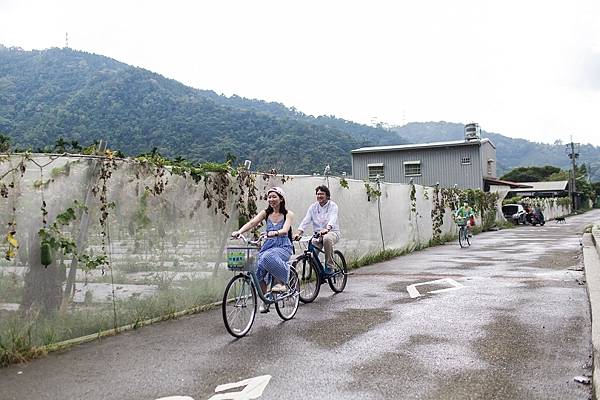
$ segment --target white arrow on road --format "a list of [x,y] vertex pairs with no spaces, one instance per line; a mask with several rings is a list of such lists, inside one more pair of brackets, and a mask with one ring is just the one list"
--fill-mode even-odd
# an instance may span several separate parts
[[[216,387],[215,391],[217,394],[213,395],[209,400],[252,400],[261,397],[264,390],[268,384],[271,378],[270,374],[256,377],[233,383],[223,384]],[[171,396],[167,397],[163,397],[155,400],[195,400],[191,397],[187,396]],[[237,392],[218,393],[240,387],[244,387],[243,391]]]

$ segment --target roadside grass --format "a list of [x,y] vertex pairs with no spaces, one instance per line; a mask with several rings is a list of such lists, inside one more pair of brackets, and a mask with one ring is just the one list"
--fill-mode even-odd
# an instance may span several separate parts
[[389,260],[412,252],[413,251],[417,250],[417,245],[416,245],[398,249],[389,249],[378,251],[368,253],[363,256],[354,259],[350,261],[348,265],[348,269],[356,269],[365,266]]
[[382,262],[430,247],[437,246],[456,239],[458,235],[451,233],[443,234],[439,239],[431,239],[426,243],[413,243],[402,248],[391,248],[383,250],[370,252],[360,257],[350,260],[348,264],[348,268],[350,270],[377,263]]
[[[457,240],[457,234],[453,233],[448,233],[441,235],[439,239],[431,239],[425,244],[414,244],[414,243],[402,248],[391,248],[383,250],[371,252],[363,256],[350,260],[348,264],[348,269],[350,270],[377,263],[382,262],[430,247],[441,245],[452,241]],[[494,224],[489,229],[484,229],[480,226],[476,226],[473,230],[474,235],[497,228],[497,230],[510,229],[514,228],[515,224],[505,220],[496,220]]]
[[45,355],[46,351],[42,348],[33,344],[32,339],[33,321],[24,321],[13,316],[11,317],[2,319],[0,327],[0,368],[13,363],[20,363]]
[[495,225],[495,226],[498,230],[511,229],[516,227],[517,226],[513,223],[509,221],[505,220],[496,220]]
[[[107,336],[129,329],[135,329],[153,322],[171,319],[203,310],[220,299],[229,275],[222,273],[216,279],[184,282],[177,287],[172,286],[160,291],[156,295],[146,298],[131,298],[107,304],[93,304],[64,313],[57,312],[46,316],[38,314],[30,315],[14,312],[0,318],[0,367],[13,363],[24,362],[44,355],[49,351],[70,346],[77,343],[76,338],[83,338],[90,335]],[[66,341],[71,341],[70,345],[61,345]]]

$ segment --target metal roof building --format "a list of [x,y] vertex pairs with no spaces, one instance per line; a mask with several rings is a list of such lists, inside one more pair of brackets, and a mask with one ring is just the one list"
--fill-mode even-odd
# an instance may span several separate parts
[[513,188],[508,192],[507,197],[519,196],[528,197],[561,197],[569,195],[569,188],[568,190],[569,181],[565,180],[561,181],[530,182],[520,182],[523,184],[529,186],[529,188]]
[[356,179],[369,180],[375,180],[378,175],[381,180],[387,182],[408,183],[412,180],[416,184],[428,186],[432,186],[438,183],[443,187],[476,188],[484,190],[486,186],[485,178],[496,178],[496,149],[492,142],[488,139],[471,138],[463,140],[418,144],[366,147],[352,150],[352,176]]

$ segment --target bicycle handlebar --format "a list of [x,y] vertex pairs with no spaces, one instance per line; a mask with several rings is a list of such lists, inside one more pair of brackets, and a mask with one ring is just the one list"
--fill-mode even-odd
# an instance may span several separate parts
[[252,245],[259,247],[261,243],[264,238],[267,238],[265,232],[261,233],[258,239],[256,240],[250,240],[246,238],[243,234],[239,234],[236,238],[236,236],[232,236],[232,238],[236,239],[240,239],[244,241],[244,243]]
[[311,236],[306,235],[304,236],[299,236],[296,238],[294,238],[294,241],[304,242],[307,241],[314,239],[320,238],[321,236],[322,235],[318,232],[316,232]]

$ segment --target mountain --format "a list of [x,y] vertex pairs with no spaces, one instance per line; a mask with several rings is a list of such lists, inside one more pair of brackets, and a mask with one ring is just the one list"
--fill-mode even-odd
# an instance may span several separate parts
[[[195,89],[147,70],[130,66],[110,58],[66,48],[31,51],[0,46],[0,133],[9,137],[14,148],[51,150],[58,138],[85,145],[104,138],[111,148],[132,156],[147,152],[156,147],[161,154],[171,158],[181,156],[192,161],[224,161],[229,153],[239,160],[250,159],[254,168],[265,170],[273,168],[288,174],[321,172],[326,164],[330,164],[332,173],[351,172],[350,150],[365,146],[456,140],[463,138],[463,125],[449,122],[412,123],[391,129],[367,126],[331,116],[312,116],[279,103],[243,98],[235,95],[227,97],[208,90]],[[563,144],[541,144],[483,131],[481,136],[490,138],[497,148],[498,176],[516,167],[553,165],[564,169],[570,166]],[[600,180],[600,148],[585,144],[579,148],[581,162],[588,164],[595,180]]]
[[58,138],[85,144],[104,138],[111,148],[120,150],[128,156],[150,151],[154,147],[166,157],[181,156],[193,161],[224,161],[228,153],[237,157],[239,161],[251,159],[254,167],[264,170],[274,168],[287,174],[321,172],[326,164],[330,164],[332,173],[351,172],[350,150],[367,145],[401,144],[405,142],[394,133],[383,129],[371,127],[332,117],[313,117],[280,104],[242,98],[238,96],[226,97],[211,91],[194,89],[150,71],[130,66],[107,57],[74,50],[68,48],[31,51],[0,46],[0,133],[9,137],[15,148],[50,149]]
[[[551,165],[564,169],[571,169],[571,162],[564,143],[558,142],[554,144],[548,144],[531,142],[524,139],[516,139],[507,137],[497,133],[488,132],[481,130],[481,138],[489,138],[496,147],[497,155],[497,175],[500,176],[516,167],[539,166]],[[412,123],[399,127],[392,128],[392,130],[411,143],[420,143],[459,140],[464,138],[464,125],[459,123],[439,122],[429,122],[425,123]],[[600,181],[600,147],[588,144],[579,146],[577,164],[585,163],[589,168],[592,181]]]

